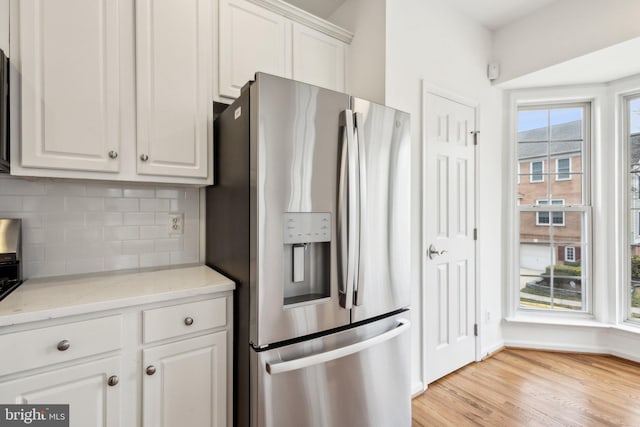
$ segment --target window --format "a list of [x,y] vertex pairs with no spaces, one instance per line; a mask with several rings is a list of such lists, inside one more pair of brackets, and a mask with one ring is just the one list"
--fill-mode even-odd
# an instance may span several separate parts
[[517,276],[514,285],[518,300],[520,310],[564,311],[585,312],[590,310],[590,282],[588,273],[590,260],[590,196],[588,192],[589,168],[588,156],[590,144],[590,103],[523,106],[518,108],[517,119],[516,164],[526,162],[530,163],[530,170],[515,170],[521,177],[529,175],[528,179],[519,179],[516,185],[515,209],[516,217],[515,247],[517,252],[514,259],[519,263]]
[[[564,226],[564,212],[554,212],[544,211],[542,212],[537,212],[537,218],[536,225],[543,226],[547,226],[551,225],[556,226]],[[550,201],[552,205],[564,205],[564,200],[555,199]],[[537,200],[535,205],[547,205],[549,204],[548,200]],[[551,217],[551,223],[549,222]]]
[[544,182],[544,161],[536,161],[530,163],[530,182],[533,183]]
[[571,158],[557,158],[556,161],[556,180],[571,180]]
[[628,256],[629,264],[627,268],[629,275],[628,290],[626,308],[627,313],[626,317],[628,321],[640,322],[640,94],[624,98],[626,113],[625,111],[624,131],[627,142],[629,181],[629,187],[627,199],[629,220],[628,222],[631,229],[628,233],[629,238],[628,245]]

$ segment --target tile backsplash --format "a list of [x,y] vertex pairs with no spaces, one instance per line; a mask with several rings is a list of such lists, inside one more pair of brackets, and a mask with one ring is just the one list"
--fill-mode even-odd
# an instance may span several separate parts
[[[23,276],[29,278],[194,263],[199,261],[199,190],[195,188],[156,186],[149,184],[108,183],[85,181],[49,180],[45,179],[29,180],[4,175],[0,177],[0,218],[22,218],[23,248]],[[170,234],[170,213],[182,213],[184,218],[183,234]]]

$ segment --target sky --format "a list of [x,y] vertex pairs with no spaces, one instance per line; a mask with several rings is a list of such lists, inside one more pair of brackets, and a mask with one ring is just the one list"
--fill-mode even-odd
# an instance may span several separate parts
[[[518,115],[518,131],[524,131],[538,128],[547,127],[549,124],[554,125],[579,120],[581,120],[582,114],[582,108],[560,108],[562,109],[542,110],[528,110],[520,111]],[[640,103],[639,101],[638,106],[640,111]]]
[[[573,121],[581,119],[581,109],[577,108],[566,108],[562,109],[542,110],[528,110],[520,111],[518,115],[518,131],[524,131],[548,126],[550,119],[551,125]],[[630,100],[630,133],[636,133],[640,132],[640,97]]]

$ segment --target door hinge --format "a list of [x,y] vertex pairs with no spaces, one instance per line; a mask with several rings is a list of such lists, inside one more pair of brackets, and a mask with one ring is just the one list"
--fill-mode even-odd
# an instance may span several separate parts
[[478,324],[476,324],[478,323],[474,324],[474,336],[477,337],[478,335]]
[[481,132],[479,131],[471,131],[471,133],[473,136],[474,142],[474,146],[478,145],[478,134]]
[[477,237],[478,235],[477,228],[474,228],[473,233],[473,240],[476,241],[477,241],[478,237]]

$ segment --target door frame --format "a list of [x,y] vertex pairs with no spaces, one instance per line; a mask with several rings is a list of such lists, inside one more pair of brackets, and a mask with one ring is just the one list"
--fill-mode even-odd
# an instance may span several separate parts
[[[475,130],[479,130],[479,114],[480,106],[478,101],[457,94],[436,85],[431,84],[421,79],[421,135],[420,139],[421,143],[421,184],[420,223],[421,227],[420,262],[421,288],[421,304],[422,308],[420,319],[422,332],[421,337],[421,363],[423,390],[428,389],[426,360],[427,342],[426,338],[427,328],[425,310],[427,306],[425,287],[427,280],[424,262],[428,245],[427,238],[426,215],[427,210],[425,194],[427,187],[427,176],[425,168],[427,161],[427,133],[426,129],[427,117],[426,99],[428,94],[436,95],[474,109]],[[478,334],[475,338],[475,362],[481,361],[481,337],[482,331],[480,319],[481,304],[478,281],[479,273],[479,268],[477,256],[478,250],[478,240],[476,239],[474,245],[474,270],[475,278],[474,282],[475,298],[475,322],[478,326]],[[479,199],[478,194],[478,177],[479,173],[478,150],[476,144],[474,156],[474,212],[473,216],[474,226],[477,230],[478,220],[477,216]]]

